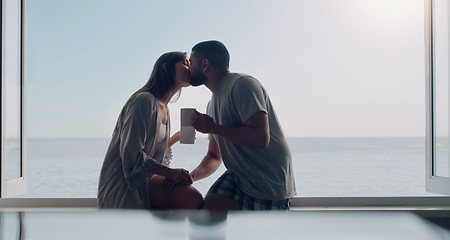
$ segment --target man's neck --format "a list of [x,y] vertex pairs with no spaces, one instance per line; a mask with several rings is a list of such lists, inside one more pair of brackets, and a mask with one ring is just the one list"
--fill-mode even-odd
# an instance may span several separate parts
[[204,85],[211,91],[216,87],[229,72],[230,71],[225,71],[227,72],[222,72],[215,74],[214,74],[209,78],[205,81]]

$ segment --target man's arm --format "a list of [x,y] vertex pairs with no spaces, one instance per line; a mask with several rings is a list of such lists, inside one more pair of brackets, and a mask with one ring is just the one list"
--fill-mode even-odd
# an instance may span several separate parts
[[196,181],[207,177],[214,173],[219,167],[222,162],[222,158],[218,147],[216,142],[212,140],[209,141],[208,151],[206,155],[201,162],[190,174],[194,182],[195,181]]
[[266,113],[261,111],[254,114],[244,123],[244,126],[237,128],[233,128],[224,126],[214,123],[213,119],[207,115],[194,111],[192,119],[192,126],[198,131],[205,133],[215,134],[223,137],[231,141],[244,146],[249,147],[254,147],[263,149],[267,147],[270,141],[269,121]]

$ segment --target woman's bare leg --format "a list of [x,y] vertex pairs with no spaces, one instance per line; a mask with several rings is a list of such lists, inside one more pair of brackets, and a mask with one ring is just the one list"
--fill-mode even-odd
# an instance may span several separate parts
[[164,190],[164,183],[165,177],[157,175],[150,181],[148,185],[149,195],[152,206],[163,209],[199,209],[203,201],[203,197],[199,191],[190,185],[186,186],[180,185],[175,186],[172,190],[168,191]]
[[202,208],[203,209],[214,211],[223,211],[236,210],[240,210],[241,206],[240,206],[239,202],[236,201],[227,197],[217,194],[207,194],[204,200],[204,202]]

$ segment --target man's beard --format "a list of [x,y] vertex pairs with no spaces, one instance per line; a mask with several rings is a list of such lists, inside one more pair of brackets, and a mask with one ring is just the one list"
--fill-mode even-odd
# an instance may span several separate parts
[[199,73],[195,74],[191,74],[190,77],[190,85],[195,86],[199,86],[203,84],[204,84],[204,83],[206,79],[206,78],[202,73]]

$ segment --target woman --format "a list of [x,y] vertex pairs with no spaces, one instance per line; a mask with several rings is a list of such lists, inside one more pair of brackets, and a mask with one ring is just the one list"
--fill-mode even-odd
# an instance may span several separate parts
[[124,106],[120,114],[101,170],[98,193],[98,203],[100,208],[136,208],[145,209],[160,208],[167,209],[172,208],[195,209],[200,207],[203,199],[201,194],[191,186],[192,179],[187,170],[169,168],[169,160],[171,156],[170,146],[179,140],[179,132],[170,139],[170,119],[167,105],[175,94],[180,94],[181,88],[189,86],[189,63],[184,52],[170,52],[162,55],[156,62],[149,80],[146,85],[131,96]]

